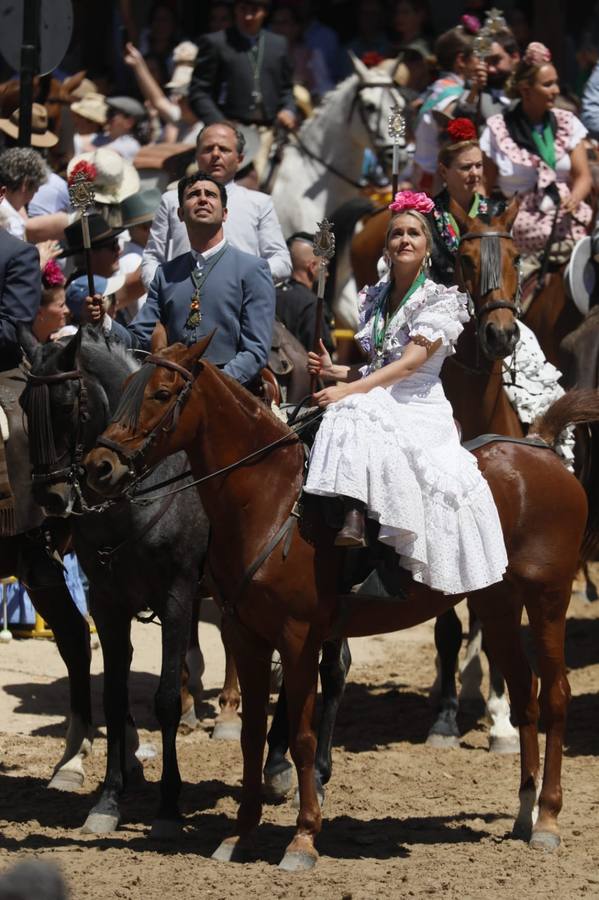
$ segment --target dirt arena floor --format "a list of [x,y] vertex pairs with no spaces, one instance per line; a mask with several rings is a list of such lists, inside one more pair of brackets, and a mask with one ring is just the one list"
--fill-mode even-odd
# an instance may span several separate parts
[[[238,745],[210,740],[216,697],[223,673],[223,658],[218,631],[210,623],[201,625],[201,640],[206,657],[206,697],[201,728],[178,741],[183,782],[184,837],[176,845],[160,844],[147,836],[158,799],[160,744],[152,707],[159,662],[159,628],[153,625],[134,626],[135,653],[131,681],[132,704],[143,742],[152,745],[158,754],[145,762],[146,785],[130,792],[123,803],[124,823],[111,837],[84,836],[78,831],[93,803],[105,765],[105,737],[100,726],[82,790],[69,795],[44,788],[61,750],[67,694],[66,676],[53,642],[21,640],[0,647],[0,869],[32,855],[57,864],[67,880],[73,900],[201,898],[324,898],[336,900],[438,896],[446,898],[599,898],[599,603],[574,602],[570,609],[566,652],[573,695],[563,771],[562,848],[553,855],[535,852],[510,837],[518,786],[518,757],[489,755],[484,721],[474,709],[462,713],[463,742],[459,750],[439,751],[424,746],[430,715],[428,692],[433,676],[432,624],[401,634],[352,641],[354,662],[336,733],[333,776],[327,792],[318,866],[311,874],[289,875],[276,867],[291,836],[295,813],[289,803],[266,807],[253,861],[242,865],[214,863],[209,856],[231,827],[239,795],[241,755]],[[101,650],[93,651],[93,691],[96,722],[101,723]]]

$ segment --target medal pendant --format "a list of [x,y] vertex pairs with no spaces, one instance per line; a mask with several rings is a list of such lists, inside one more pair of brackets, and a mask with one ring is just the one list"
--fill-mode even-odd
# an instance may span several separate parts
[[200,307],[200,295],[197,290],[192,296],[191,300],[190,309],[185,327],[191,329],[196,327],[200,324],[202,317]]

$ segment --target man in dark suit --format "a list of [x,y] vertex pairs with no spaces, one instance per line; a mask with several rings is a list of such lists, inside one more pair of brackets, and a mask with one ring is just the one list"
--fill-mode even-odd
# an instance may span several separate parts
[[[0,371],[5,371],[15,368],[20,362],[22,356],[16,331],[17,323],[22,322],[31,325],[38,311],[41,299],[41,276],[38,251],[34,246],[16,238],[0,227]],[[5,192],[5,188],[0,188],[0,200]]]
[[[304,232],[296,232],[287,241],[292,263],[292,275],[277,287],[276,296],[276,316],[303,345],[308,352],[313,349],[317,303],[317,298],[313,289],[318,277],[319,261],[313,251],[314,235]],[[321,326],[321,336],[326,347],[331,353],[334,349],[329,325],[324,314]]]
[[220,121],[224,118],[247,124],[271,126],[276,122],[291,130],[296,124],[292,79],[292,66],[286,39],[262,29],[268,12],[269,0],[258,0],[251,2],[236,0],[234,10],[235,24],[226,30],[203,36],[198,41],[198,53],[189,91],[189,103],[196,116],[208,125]]
[[152,333],[157,322],[161,322],[166,329],[169,343],[181,342],[189,346],[217,329],[205,355],[207,360],[223,368],[225,372],[244,384],[251,383],[266,364],[271,343],[275,311],[275,291],[267,261],[233,248],[224,238],[223,223],[227,216],[225,187],[205,173],[199,172],[181,179],[178,186],[179,216],[187,228],[191,250],[159,266],[149,289],[146,303],[127,328],[103,315],[101,297],[87,298],[88,315],[92,322],[103,321],[105,330],[111,330],[129,346],[149,350]]

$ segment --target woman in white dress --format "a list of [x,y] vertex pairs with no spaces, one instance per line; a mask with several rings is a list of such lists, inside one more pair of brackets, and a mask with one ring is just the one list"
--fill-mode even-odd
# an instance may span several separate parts
[[500,581],[508,563],[501,528],[493,497],[473,455],[461,447],[451,408],[438,377],[445,357],[450,355],[468,317],[466,296],[453,287],[438,285],[426,277],[432,239],[425,215],[433,202],[423,194],[399,192],[390,208],[396,213],[389,223],[385,245],[391,273],[391,280],[361,292],[361,329],[356,337],[370,360],[361,370],[334,364],[322,344],[320,354],[310,353],[310,370],[335,383],[314,395],[325,412],[312,452],[306,492],[346,499],[346,521],[335,542],[342,546],[365,546],[364,513],[379,523],[379,540],[393,547],[414,579],[450,595],[470,592]]

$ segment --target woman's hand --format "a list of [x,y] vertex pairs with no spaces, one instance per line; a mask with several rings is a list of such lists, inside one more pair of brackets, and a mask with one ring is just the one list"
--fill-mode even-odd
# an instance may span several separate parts
[[344,398],[353,392],[351,387],[342,384],[328,387],[314,394],[313,396],[319,407],[324,408]]
[[138,49],[129,41],[125,46],[125,53],[123,57],[124,62],[129,66],[134,69],[145,63],[144,58]]
[[324,345],[322,340],[320,340],[320,353],[310,351],[308,354],[308,370],[311,375],[326,377],[334,377],[334,365],[330,355]]
[[61,252],[61,247],[57,240],[48,240],[40,242],[36,245],[40,256],[40,268],[42,271],[47,263],[51,260],[56,258]]
[[579,202],[574,196],[570,195],[565,199],[562,200],[560,205],[561,207],[561,211],[565,214],[574,214],[579,206]]

